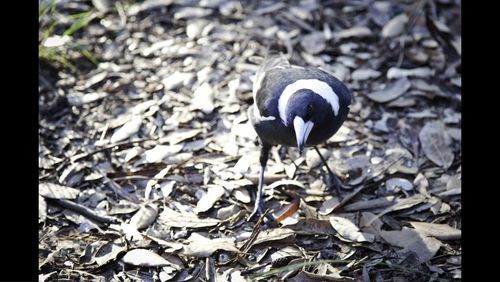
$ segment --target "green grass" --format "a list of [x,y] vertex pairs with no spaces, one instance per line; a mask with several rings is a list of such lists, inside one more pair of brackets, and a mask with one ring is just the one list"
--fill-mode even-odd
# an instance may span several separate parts
[[72,41],[66,42],[64,47],[50,47],[44,46],[44,42],[50,37],[55,35],[66,36],[72,36],[76,32],[87,27],[89,23],[99,15],[95,9],[75,14],[69,16],[74,22],[62,32],[56,33],[57,28],[62,24],[58,19],[60,15],[56,5],[61,0],[47,0],[41,2],[39,8],[39,29],[43,32],[39,41],[39,59],[46,61],[46,62],[75,70],[76,67],[67,54],[67,50],[74,50],[82,54],[84,57],[97,66],[99,63],[93,54],[82,46]]

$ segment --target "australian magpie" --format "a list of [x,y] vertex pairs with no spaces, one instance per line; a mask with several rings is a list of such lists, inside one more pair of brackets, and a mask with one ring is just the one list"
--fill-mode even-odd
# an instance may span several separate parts
[[297,146],[301,155],[305,147],[314,147],[329,172],[330,180],[330,185],[334,187],[339,195],[340,182],[328,167],[325,160],[321,155],[316,145],[324,142],[337,132],[347,117],[351,100],[351,94],[349,90],[343,83],[333,76],[315,67],[304,67],[292,65],[282,54],[268,55],[258,70],[256,74],[253,86],[253,95],[254,103],[248,110],[249,119],[257,133],[261,142],[259,184],[254,209],[248,220],[258,213],[263,213],[264,202],[263,198],[264,174],[269,152],[273,145]]

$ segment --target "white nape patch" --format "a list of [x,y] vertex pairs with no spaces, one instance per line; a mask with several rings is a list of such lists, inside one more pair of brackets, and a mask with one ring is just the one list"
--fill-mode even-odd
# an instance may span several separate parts
[[335,116],[338,115],[339,107],[339,99],[337,95],[329,85],[325,82],[321,81],[317,79],[300,79],[289,85],[285,87],[278,101],[278,108],[281,120],[287,127],[286,116],[286,108],[290,98],[293,94],[299,90],[306,89],[310,90],[319,95],[327,101],[331,106]]

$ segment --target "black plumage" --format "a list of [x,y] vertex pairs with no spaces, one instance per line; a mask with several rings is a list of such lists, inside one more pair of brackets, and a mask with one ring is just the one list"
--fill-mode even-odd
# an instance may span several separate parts
[[[341,81],[329,74],[317,68],[311,67],[303,67],[291,65],[283,55],[272,55],[265,59],[257,72],[253,86],[254,104],[248,110],[249,118],[261,141],[261,149],[260,160],[261,168],[255,207],[249,219],[258,212],[262,213],[264,202],[262,198],[264,174],[270,148],[274,145],[296,146],[301,154],[304,147],[315,146],[324,142],[337,132],[347,117],[351,100],[351,95],[349,90]],[[339,181],[327,167],[335,187],[338,191]]]

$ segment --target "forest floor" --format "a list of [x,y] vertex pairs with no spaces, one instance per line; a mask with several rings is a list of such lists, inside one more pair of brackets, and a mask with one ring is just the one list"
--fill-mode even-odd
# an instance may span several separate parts
[[[39,281],[93,280],[102,281],[461,281],[461,1],[311,1],[263,1],[154,0],[141,1],[44,1],[40,2],[39,140]],[[253,207],[258,171],[259,142],[245,112],[252,103],[252,79],[269,44],[280,44],[294,64],[320,67],[343,81],[354,94],[349,117],[340,130],[319,149],[344,184],[342,200],[326,186],[328,174],[314,150],[308,149],[301,157],[295,148],[273,147],[266,171],[265,205],[273,214],[291,213],[275,226],[262,225],[261,220],[245,221]]]

